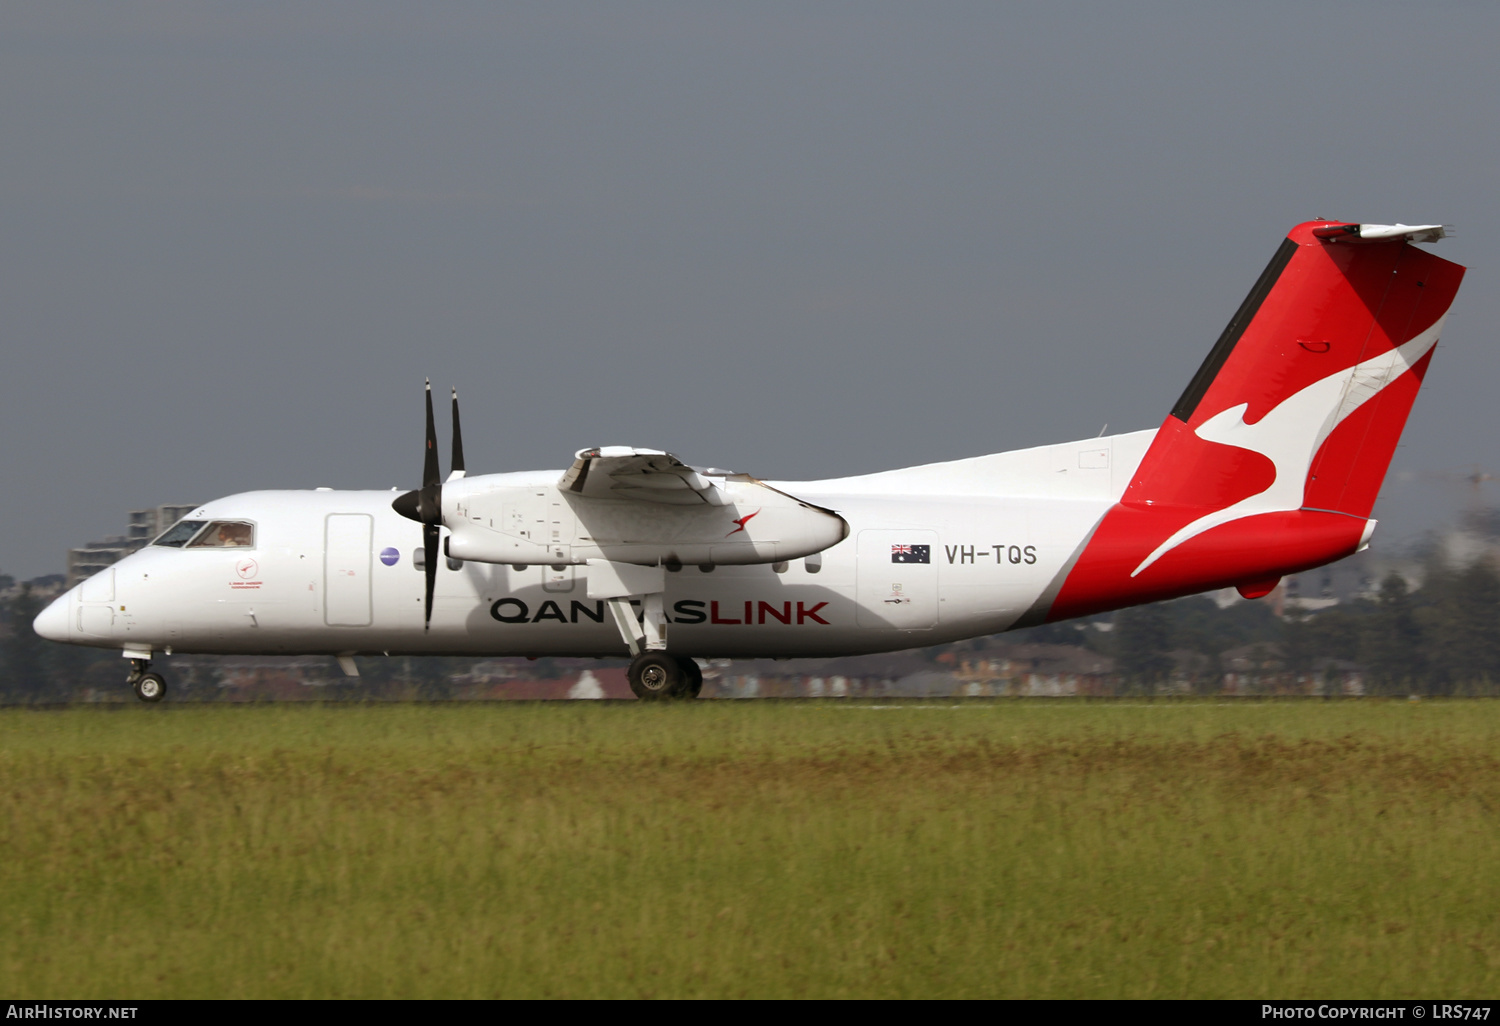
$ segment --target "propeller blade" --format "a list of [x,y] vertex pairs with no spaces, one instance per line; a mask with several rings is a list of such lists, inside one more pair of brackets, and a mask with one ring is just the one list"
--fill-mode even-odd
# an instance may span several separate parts
[[436,447],[437,442],[434,419],[430,380],[426,383],[426,446],[422,484],[424,493],[429,486],[440,485],[440,476],[438,458]]
[[[436,445],[436,436],[430,379],[426,383],[426,441],[422,488],[402,494],[392,501],[392,509],[402,516],[422,524],[425,561],[424,632],[430,630],[439,554],[442,517],[442,489]],[[456,389],[454,395],[454,462],[462,477],[462,450],[458,433]]]
[[425,587],[424,632],[430,629],[435,584],[438,567],[439,551],[439,527],[434,524],[424,524],[423,534],[425,557]]
[[427,525],[439,525],[442,519],[441,498],[442,494],[439,463],[436,447],[437,442],[430,379],[426,383],[425,403],[426,407],[426,447],[424,459],[423,483],[419,493],[419,509],[420,521]]
[[452,393],[452,441],[451,464],[448,480],[462,479],[465,475],[465,467],[462,443],[458,401],[455,387]]

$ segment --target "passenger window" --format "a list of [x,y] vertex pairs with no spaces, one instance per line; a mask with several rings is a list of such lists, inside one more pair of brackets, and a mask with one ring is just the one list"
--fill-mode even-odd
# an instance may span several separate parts
[[241,522],[218,521],[211,523],[188,544],[189,548],[213,547],[248,548],[254,546],[254,529],[252,524]]
[[180,548],[204,526],[205,521],[183,520],[174,525],[157,538],[153,544]]

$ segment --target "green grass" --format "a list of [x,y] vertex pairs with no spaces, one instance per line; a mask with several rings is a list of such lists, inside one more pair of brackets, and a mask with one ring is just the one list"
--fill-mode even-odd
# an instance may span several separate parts
[[0,993],[18,998],[648,996],[1403,997],[1494,993],[1500,986],[1500,702],[1083,703],[1029,700],[988,703],[770,703],[184,707],[0,712]]

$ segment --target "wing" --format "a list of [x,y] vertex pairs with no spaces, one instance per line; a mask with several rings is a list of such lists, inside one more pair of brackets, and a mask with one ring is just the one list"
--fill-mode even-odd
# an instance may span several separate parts
[[559,489],[590,498],[632,500],[668,505],[725,505],[728,501],[723,489],[711,479],[683,463],[672,454],[657,450],[613,446],[585,449],[578,452],[572,465],[564,474],[558,485]]

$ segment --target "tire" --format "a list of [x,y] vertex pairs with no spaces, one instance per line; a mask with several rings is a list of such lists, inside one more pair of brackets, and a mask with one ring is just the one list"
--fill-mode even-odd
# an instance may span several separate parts
[[677,657],[677,661],[682,669],[684,675],[685,685],[683,692],[683,697],[690,698],[696,698],[700,695],[703,684],[703,677],[701,669],[695,660],[689,657]]
[[145,673],[133,682],[133,688],[138,698],[142,701],[150,703],[160,702],[164,698],[167,691],[167,686],[163,677],[156,673]]
[[640,700],[661,700],[681,697],[687,684],[682,666],[675,658],[662,652],[645,652],[635,658],[627,672],[628,682],[633,692]]

